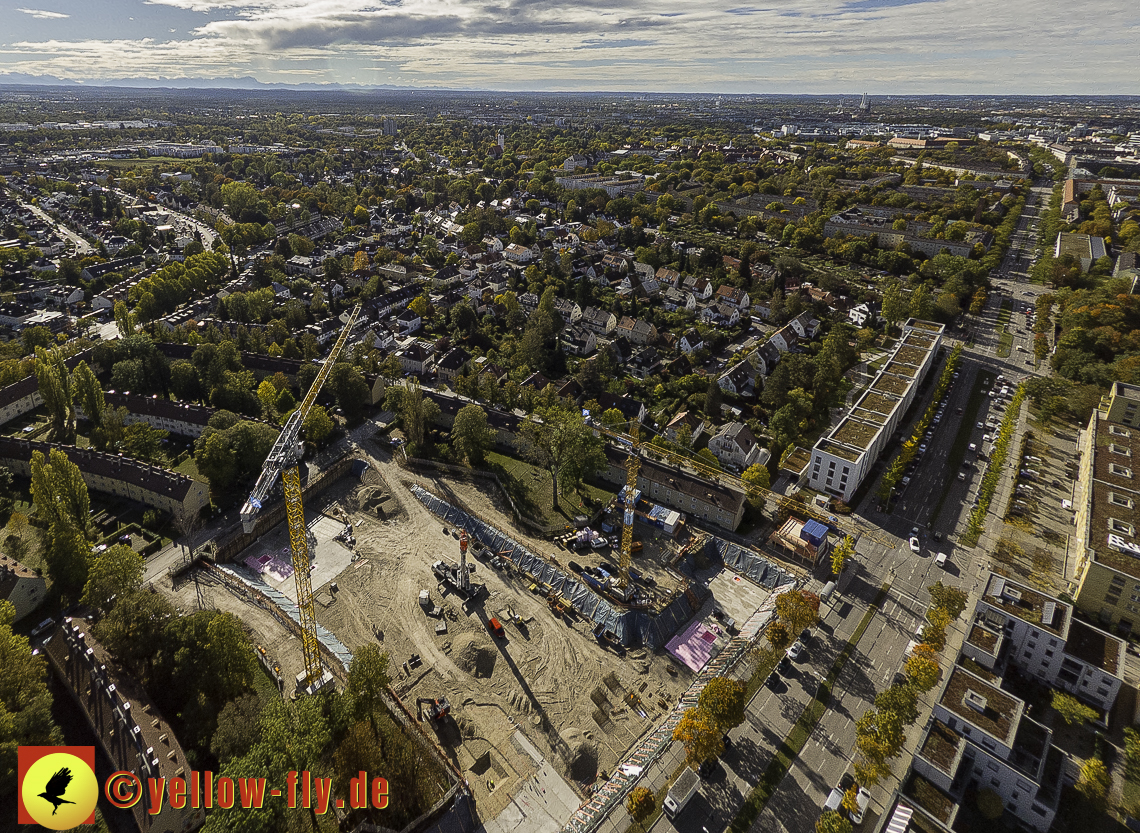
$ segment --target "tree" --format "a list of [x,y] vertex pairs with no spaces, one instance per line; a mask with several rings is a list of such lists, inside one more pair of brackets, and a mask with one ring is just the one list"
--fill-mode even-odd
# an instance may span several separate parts
[[928,691],[936,685],[941,673],[939,665],[933,657],[933,651],[920,652],[917,647],[910,657],[905,661],[904,670],[909,683],[917,690],[923,692]]
[[58,441],[69,444],[74,443],[75,429],[75,416],[72,400],[71,377],[64,363],[63,357],[59,350],[38,347],[35,354],[35,370],[39,391],[52,422],[52,437]]
[[981,314],[984,308],[987,298],[984,288],[979,288],[972,297],[969,309],[969,314],[976,316]]
[[257,395],[262,407],[262,417],[266,420],[271,422],[275,421],[277,416],[276,403],[278,392],[276,388],[269,379],[265,379],[259,385],[257,389]]
[[854,543],[854,539],[848,535],[833,549],[831,559],[831,565],[832,573],[836,576],[841,575],[846,565],[855,552]]
[[105,404],[103,391],[95,375],[86,362],[82,360],[76,367],[72,374],[72,384],[75,399],[83,410],[86,417],[96,427],[101,426]]
[[852,829],[852,825],[850,821],[835,810],[828,810],[823,813],[816,822],[815,829],[816,833],[851,833]]
[[910,306],[910,313],[911,317],[921,319],[928,319],[933,311],[934,302],[928,284],[924,283],[916,287],[911,293]]
[[641,826],[656,811],[656,802],[653,792],[645,786],[637,786],[628,794],[626,801],[626,808],[632,818]]
[[487,449],[492,445],[495,435],[494,430],[488,427],[486,412],[481,406],[473,403],[461,408],[455,418],[451,431],[452,443],[457,453],[461,454],[472,465],[481,465],[484,461]]
[[1140,732],[1134,727],[1126,727],[1123,732],[1125,744],[1125,753],[1126,765],[1129,777],[1134,777],[1138,768],[1140,770]]
[[944,585],[940,579],[937,583],[928,587],[930,593],[933,606],[946,612],[951,621],[956,620],[965,609],[968,602],[968,595],[964,590]]
[[1098,712],[1093,708],[1082,703],[1070,694],[1055,689],[1052,693],[1051,706],[1068,725],[1076,725],[1097,720]]
[[724,751],[723,735],[718,729],[715,719],[706,711],[698,707],[690,707],[684,714],[674,729],[673,739],[682,743],[686,751],[686,762],[692,766],[698,766],[706,761],[719,757]]
[[778,620],[774,620],[768,626],[766,630],[766,636],[772,647],[776,650],[781,651],[788,647],[792,641],[792,637],[786,625],[782,622]]
[[881,712],[888,712],[894,715],[905,725],[913,724],[918,717],[917,700],[917,692],[912,686],[905,684],[894,685],[878,694],[875,699],[875,706]]
[[1107,768],[1101,759],[1094,757],[1086,759],[1080,770],[1080,775],[1075,788],[1089,801],[1098,807],[1104,805],[1111,785],[1111,778]]
[[115,600],[126,597],[141,587],[144,561],[130,546],[123,544],[116,544],[94,558],[89,568],[81,602],[105,613],[111,610]]
[[716,677],[709,681],[699,695],[698,707],[709,713],[722,733],[727,731],[743,723],[745,715],[746,695],[744,684],[737,680],[725,677]]
[[129,311],[125,302],[120,300],[115,302],[113,309],[114,319],[121,338],[126,338],[135,333],[136,321],[136,314]]
[[865,759],[885,762],[899,754],[905,741],[904,724],[897,714],[872,709],[865,712],[856,722],[856,746]]
[[155,464],[165,461],[166,457],[162,449],[162,441],[168,436],[168,432],[154,428],[144,422],[136,422],[126,427],[118,446],[124,454],[142,461]]
[[805,629],[811,627],[818,621],[819,597],[809,591],[793,589],[779,594],[776,600],[776,615],[785,625],[791,634],[799,634]]
[[765,500],[764,495],[762,491],[770,488],[770,473],[766,466],[759,464],[754,464],[746,469],[741,476],[741,480],[745,486],[748,500],[755,507],[763,507]]
[[62,734],[52,719],[52,696],[47,684],[47,664],[43,656],[33,654],[27,637],[14,633],[11,626],[15,615],[14,606],[6,600],[0,600],[0,668],[4,669],[0,684],[0,800],[10,807],[15,805],[15,789],[17,781],[17,751],[19,746],[62,745],[64,741]]
[[327,386],[333,394],[347,421],[352,424],[359,420],[366,405],[370,404],[369,387],[360,371],[346,362],[338,361],[329,372]]
[[889,325],[893,326],[904,319],[907,315],[907,302],[902,292],[902,288],[898,281],[891,280],[884,289],[882,297],[882,317]]
[[193,363],[187,360],[179,360],[170,365],[170,389],[179,400],[190,402],[200,400],[202,396],[202,388],[198,372]]
[[167,623],[177,616],[171,604],[160,594],[139,590],[119,599],[109,614],[94,626],[95,633],[100,642],[115,655],[116,659],[144,679],[149,679],[149,671],[165,645],[163,634]]
[[720,420],[723,393],[715,376],[710,378],[705,397],[704,412],[709,419]]
[[319,447],[332,431],[334,427],[333,421],[325,408],[318,404],[313,404],[303,422],[303,428],[307,439]]
[[537,410],[531,419],[525,420],[519,432],[518,441],[524,456],[551,472],[555,506],[566,487],[576,487],[584,477],[594,474],[606,465],[603,442],[585,422],[580,410],[554,406]]
[[30,463],[31,494],[37,509],[37,517],[46,522],[44,558],[49,576],[66,593],[81,591],[87,579],[89,548],[86,537],[90,516],[90,502],[86,484],[78,468],[61,449],[51,448],[48,459],[39,451],[33,451]]
[[263,707],[261,699],[255,694],[247,694],[228,702],[219,713],[216,727],[210,745],[210,751],[223,764],[234,758],[247,754],[259,739],[258,721]]
[[430,301],[426,295],[420,295],[415,298],[409,303],[408,308],[414,313],[422,319],[427,316],[430,306]]
[[425,397],[419,383],[413,380],[412,384],[404,390],[400,413],[401,421],[411,452],[416,453],[426,448],[427,433],[429,426],[435,422],[440,412],[439,407],[432,399]]
[[225,434],[221,432],[214,432],[197,444],[194,456],[199,472],[206,477],[214,494],[218,495],[227,489],[234,481],[238,471],[235,457],[230,444]]

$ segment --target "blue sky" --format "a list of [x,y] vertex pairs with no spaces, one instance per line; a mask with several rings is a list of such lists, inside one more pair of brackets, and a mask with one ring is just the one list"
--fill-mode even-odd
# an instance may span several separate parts
[[323,82],[515,90],[612,90],[745,93],[792,92],[1107,94],[1140,94],[1136,58],[1140,21],[1129,0],[1086,0],[1076,7],[1051,0],[742,0],[627,0],[618,6],[606,0],[28,0],[5,0],[0,38],[0,73],[15,72],[93,82],[122,78],[253,77],[264,82]]

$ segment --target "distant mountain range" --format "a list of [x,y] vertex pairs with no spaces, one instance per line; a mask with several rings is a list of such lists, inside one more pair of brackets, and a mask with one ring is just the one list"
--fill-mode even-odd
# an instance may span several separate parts
[[156,78],[136,77],[79,82],[50,75],[33,75],[17,72],[0,73],[0,85],[19,85],[62,86],[92,88],[101,87],[173,89],[229,89],[252,90],[264,89],[293,90],[422,90],[446,91],[450,88],[436,87],[414,87],[378,84],[369,85],[332,83],[266,83],[249,76],[204,78],[197,77],[177,78]]

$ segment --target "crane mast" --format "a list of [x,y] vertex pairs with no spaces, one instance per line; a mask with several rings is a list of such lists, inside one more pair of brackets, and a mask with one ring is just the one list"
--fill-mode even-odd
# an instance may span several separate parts
[[315,610],[310,575],[310,565],[316,542],[305,523],[299,465],[302,455],[301,428],[354,326],[362,308],[357,304],[300,405],[290,416],[266,458],[262,471],[249,497],[240,511],[244,532],[253,532],[257,515],[280,475],[283,486],[292,562],[296,586],[305,670],[298,689],[310,689],[321,681],[323,674],[316,628]]
[[623,518],[622,543],[620,554],[618,588],[624,591],[628,587],[632,552],[633,528],[635,517],[635,493],[640,466],[640,420],[635,420],[631,426],[627,470],[627,479]]

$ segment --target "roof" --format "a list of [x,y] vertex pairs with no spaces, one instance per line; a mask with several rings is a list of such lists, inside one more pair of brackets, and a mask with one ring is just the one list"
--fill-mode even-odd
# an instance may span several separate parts
[[[955,666],[951,672],[939,702],[942,707],[955,714],[970,724],[986,732],[1006,745],[1011,745],[1024,708],[1024,702],[1008,694],[960,666]],[[978,703],[978,708],[967,704],[967,694],[972,693],[985,699],[973,701]]]
[[1034,589],[1010,579],[991,573],[981,599],[988,604],[1028,623],[1057,635],[1066,634],[1071,611],[1070,606],[1054,597],[1047,596]]
[[[744,493],[715,482],[700,477],[693,473],[649,459],[642,459],[639,471],[639,476],[707,504],[711,505],[735,515],[741,509],[744,499]],[[626,450],[606,444],[606,453],[609,464],[625,472],[628,459]]]
[[1120,672],[1124,654],[1124,646],[1122,641],[1075,618],[1071,624],[1068,638],[1064,647],[1064,653],[1116,676],[1123,676]]

